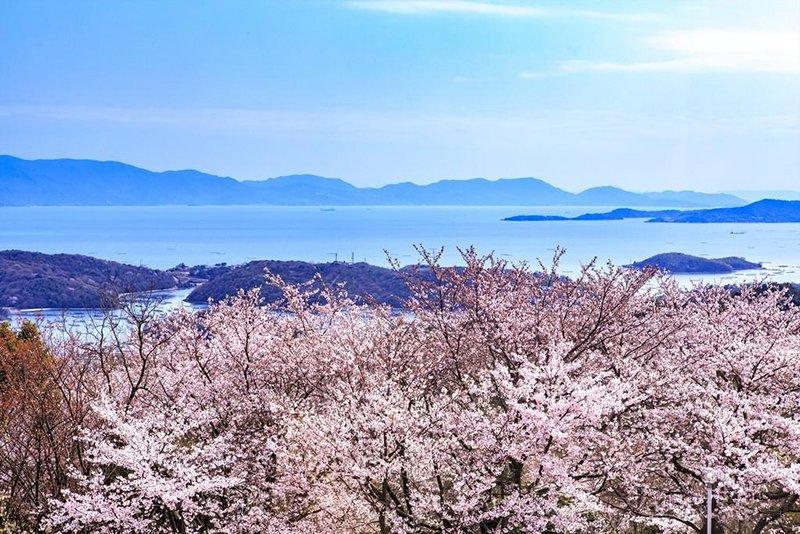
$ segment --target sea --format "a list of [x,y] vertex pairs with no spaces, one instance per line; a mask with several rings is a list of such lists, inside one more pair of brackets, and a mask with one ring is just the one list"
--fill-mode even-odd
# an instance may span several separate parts
[[[110,207],[0,207],[0,249],[17,249],[53,253],[75,253],[155,268],[168,268],[180,264],[237,264],[258,259],[302,260],[311,262],[360,261],[387,266],[391,257],[403,264],[415,263],[419,258],[414,246],[434,251],[442,250],[442,264],[461,264],[460,249],[472,246],[481,254],[491,254],[510,261],[549,265],[558,247],[565,249],[559,272],[568,276],[577,273],[581,265],[594,259],[622,265],[664,252],[680,252],[705,257],[741,256],[764,265],[764,270],[709,276],[685,275],[675,277],[685,284],[701,281],[727,283],[757,279],[800,282],[800,223],[770,224],[721,223],[717,224],[649,223],[641,219],[598,221],[510,222],[501,220],[511,215],[530,214],[574,216],[582,213],[607,211],[621,206],[435,206],[280,207],[276,206],[118,206]],[[177,291],[166,298],[172,308],[181,305],[183,294]]]

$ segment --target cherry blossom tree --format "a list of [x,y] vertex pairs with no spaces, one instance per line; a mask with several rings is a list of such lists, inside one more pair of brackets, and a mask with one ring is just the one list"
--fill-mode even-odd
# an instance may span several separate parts
[[556,267],[534,271],[467,250],[462,268],[442,268],[437,255],[424,251],[417,272],[404,271],[414,294],[404,311],[352,302],[343,287],[290,286],[270,277],[285,293],[285,302],[266,306],[257,291],[243,292],[200,313],[181,311],[162,318],[147,316],[105,343],[97,340],[79,346],[93,366],[85,385],[92,410],[81,418],[77,438],[82,460],[69,456],[69,479],[49,502],[41,527],[55,531],[225,532],[703,532],[707,489],[714,493],[714,529],[727,532],[785,532],[799,529],[800,459],[800,313],[777,291],[748,286],[735,294],[720,287],[681,288],[661,274],[589,264],[573,280],[559,276]]

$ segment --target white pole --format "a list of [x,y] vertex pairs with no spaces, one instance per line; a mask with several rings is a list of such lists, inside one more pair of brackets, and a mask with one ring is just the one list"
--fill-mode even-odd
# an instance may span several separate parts
[[713,496],[712,489],[711,485],[707,485],[707,504],[706,508],[707,522],[707,526],[706,530],[707,534],[712,534],[712,510]]

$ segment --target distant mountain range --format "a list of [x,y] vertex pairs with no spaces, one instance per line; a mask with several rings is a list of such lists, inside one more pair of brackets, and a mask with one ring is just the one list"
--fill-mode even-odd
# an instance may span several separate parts
[[609,186],[591,188],[579,193],[565,191],[536,178],[445,180],[426,185],[404,182],[376,188],[359,188],[343,180],[310,175],[285,176],[258,181],[241,181],[191,170],[155,172],[118,162],[68,159],[44,160],[26,160],[10,156],[0,156],[0,205],[229,205],[468,205],[607,205],[686,207],[726,207],[743,205],[745,201],[733,195],[678,191],[636,193]]
[[641,210],[622,208],[603,213],[588,213],[573,217],[545,215],[519,215],[508,217],[502,220],[515,222],[556,221],[601,221],[644,218],[649,222],[658,223],[779,223],[800,222],[800,201],[765,199],[743,206],[724,208],[701,209],[693,210]]

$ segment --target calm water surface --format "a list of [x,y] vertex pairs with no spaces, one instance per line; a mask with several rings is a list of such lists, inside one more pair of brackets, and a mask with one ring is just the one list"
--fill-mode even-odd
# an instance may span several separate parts
[[[0,250],[13,248],[51,253],[77,253],[158,268],[169,268],[181,262],[188,264],[240,263],[256,259],[293,259],[310,261],[355,260],[386,266],[386,251],[404,263],[415,262],[414,243],[432,248],[445,247],[444,263],[458,263],[457,247],[473,245],[481,252],[492,252],[508,260],[549,261],[557,245],[567,249],[562,265],[564,274],[574,273],[581,263],[596,258],[623,264],[663,252],[677,251],[708,257],[736,255],[764,263],[771,279],[800,281],[800,224],[652,224],[641,220],[578,222],[502,222],[503,217],[526,213],[569,215],[607,211],[615,207],[372,207],[164,206],[154,207],[0,207]],[[747,272],[713,279],[721,282],[764,275]]]

